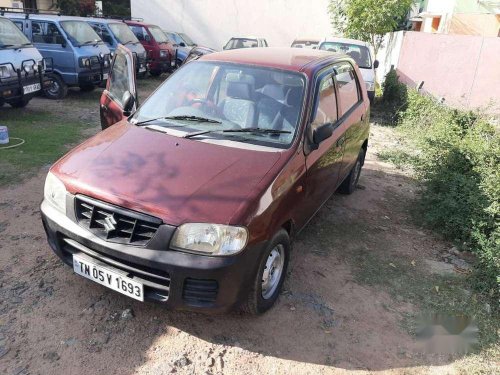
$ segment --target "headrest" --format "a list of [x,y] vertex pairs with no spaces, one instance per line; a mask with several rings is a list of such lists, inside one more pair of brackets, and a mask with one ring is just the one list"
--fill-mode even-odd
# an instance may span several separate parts
[[286,97],[286,104],[289,106],[300,106],[300,101],[302,97],[302,91],[303,91],[302,87],[294,87],[289,90],[289,91]]
[[261,91],[264,95],[268,96],[278,101],[284,101],[286,97],[286,91],[285,87],[277,84],[267,84],[265,85],[264,85]]
[[228,82],[232,82],[245,83],[250,85],[254,85],[255,81],[254,77],[249,75],[237,73],[228,73],[226,76],[226,81]]
[[229,82],[227,86],[227,93],[226,91],[227,97],[228,97],[236,99],[251,100],[252,95],[253,91],[250,84],[242,82]]

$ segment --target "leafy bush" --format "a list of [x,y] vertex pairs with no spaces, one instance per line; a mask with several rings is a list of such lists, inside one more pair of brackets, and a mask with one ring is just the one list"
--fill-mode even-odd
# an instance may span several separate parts
[[425,223],[439,231],[447,238],[455,242],[460,249],[473,251],[479,260],[474,275],[475,285],[498,301],[500,278],[500,129],[488,122],[475,112],[454,110],[444,106],[432,98],[421,95],[416,90],[408,90],[406,107],[398,113],[398,123],[404,132],[419,150],[418,157],[412,160],[418,177],[423,181],[424,189],[421,198],[421,216]]
[[391,69],[387,74],[384,81],[383,86],[383,94],[382,98],[385,106],[386,111],[388,111],[393,122],[398,121],[398,114],[406,110],[407,106],[408,95],[408,91],[407,86],[399,81],[399,77],[394,69]]

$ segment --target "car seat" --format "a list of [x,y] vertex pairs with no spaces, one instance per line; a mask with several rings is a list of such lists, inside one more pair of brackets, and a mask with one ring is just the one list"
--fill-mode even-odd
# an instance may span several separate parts
[[219,105],[221,112],[226,119],[235,123],[244,128],[254,127],[256,109],[256,105],[253,99],[254,93],[255,81],[252,76],[235,73],[228,73],[226,77],[227,86],[226,97]]

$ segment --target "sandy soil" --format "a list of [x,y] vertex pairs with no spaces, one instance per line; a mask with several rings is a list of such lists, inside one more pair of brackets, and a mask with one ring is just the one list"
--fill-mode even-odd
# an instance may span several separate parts
[[[376,159],[375,153],[394,141],[391,129],[373,126],[369,151],[358,189],[352,196],[333,196],[296,240],[284,292],[273,309],[259,318],[234,314],[215,316],[167,311],[159,305],[136,302],[76,275],[53,254],[46,242],[39,213],[46,167],[35,177],[19,185],[0,190],[0,356],[0,374],[213,374],[324,374],[376,372],[391,373],[454,373],[451,359],[420,354],[416,341],[401,327],[403,314],[414,311],[414,306],[392,299],[386,291],[356,282],[350,256],[354,251],[368,251],[387,260],[415,254],[432,259],[449,246],[413,224],[409,218],[407,203],[414,195],[415,185],[407,175]],[[91,98],[78,106],[78,93],[72,93],[69,100],[59,103],[35,98],[28,108],[58,111],[64,116],[84,116],[89,125],[88,134],[98,131],[98,106]]]

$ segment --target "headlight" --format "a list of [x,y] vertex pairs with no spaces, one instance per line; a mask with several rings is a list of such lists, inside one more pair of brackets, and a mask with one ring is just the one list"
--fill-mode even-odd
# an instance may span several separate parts
[[375,86],[374,82],[365,82],[367,91],[375,91]]
[[84,57],[79,59],[79,63],[80,67],[82,67],[89,68],[91,65],[91,59],[87,57]]
[[164,50],[160,50],[160,57],[164,58],[168,56],[168,51]]
[[53,174],[49,172],[46,178],[44,189],[44,199],[48,201],[49,203],[60,211],[66,214],[66,189],[63,183]]
[[9,67],[7,66],[0,66],[0,78],[9,78],[11,76]]
[[246,228],[240,227],[214,224],[196,223],[182,224],[176,231],[172,240],[171,246],[177,249],[197,252],[208,255],[214,255],[218,256],[231,255],[237,253],[243,249],[246,245],[248,237],[248,232]]

